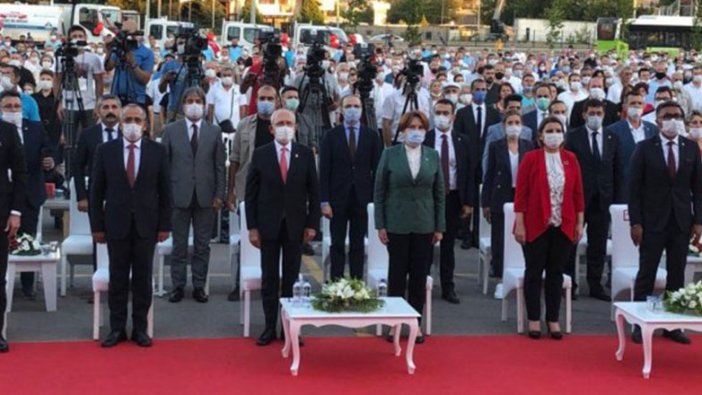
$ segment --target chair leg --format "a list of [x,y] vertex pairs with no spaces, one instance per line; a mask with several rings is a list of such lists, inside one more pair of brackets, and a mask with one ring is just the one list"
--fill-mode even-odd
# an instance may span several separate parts
[[149,309],[147,316],[147,334],[149,337],[153,338],[154,332],[154,312],[153,297],[152,299],[152,303]]
[[425,319],[425,335],[431,335],[432,323],[432,287],[427,287],[426,291],[425,314],[424,313]]
[[244,302],[243,304],[244,299],[244,295],[243,286],[242,288],[240,284],[239,298],[240,314],[240,325],[244,325]]
[[210,272],[208,268],[208,273],[206,276],[205,290],[205,294],[208,295],[210,294]]
[[[580,284],[580,255],[577,251],[577,245],[576,247],[576,254],[574,268],[574,275],[572,281],[576,284]],[[576,295],[580,295],[580,287],[577,287],[575,291]]]
[[483,294],[486,295],[488,291],[489,279],[489,261],[486,256],[486,258],[482,263],[481,267],[481,271],[483,287]]
[[507,295],[503,293],[502,304],[501,315],[501,319],[502,323],[507,321],[508,313],[508,304]]
[[478,272],[478,275],[476,279],[477,282],[480,286],[482,278],[483,262],[485,258],[483,253],[481,252],[479,252]]
[[93,311],[93,339],[97,341],[99,338],[99,329],[100,325],[99,324],[101,320],[101,312],[100,308],[101,302],[101,292],[94,292]]
[[69,270],[70,274],[69,279],[69,286],[72,290],[74,287],[74,283],[75,269],[75,265],[70,264]]
[[3,326],[0,330],[2,335],[6,340],[8,339],[7,334],[8,319],[8,315],[7,312],[2,312],[3,316],[4,314]]
[[244,293],[244,302],[243,300],[244,308],[244,337],[250,337],[250,305],[251,291],[247,289]]
[[382,324],[378,324],[377,326],[376,324],[376,336],[381,336],[382,334],[382,326],[383,328]]
[[158,295],[162,297],[165,293],[164,288],[164,272],[165,256],[160,254],[159,256],[158,269]]
[[60,283],[61,291],[61,297],[66,296],[67,278],[67,257],[65,254],[61,254],[61,259],[60,263],[61,267],[60,269],[61,271],[61,285]]
[[567,288],[565,293],[566,303],[566,333],[570,334],[572,330],[572,305],[571,288]]
[[6,274],[7,278],[7,282],[5,291],[7,296],[6,299],[6,307],[5,312],[11,312],[12,308],[14,290],[15,280],[16,267],[14,263],[9,263],[7,267],[7,272]]
[[523,288],[517,288],[516,293],[517,291],[517,332],[520,334],[524,332],[524,310],[525,308],[524,303],[524,299]]

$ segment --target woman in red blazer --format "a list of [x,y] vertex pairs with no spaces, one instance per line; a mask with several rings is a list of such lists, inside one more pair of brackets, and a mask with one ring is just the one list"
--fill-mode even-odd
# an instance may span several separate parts
[[536,339],[541,338],[540,319],[540,297],[544,268],[546,273],[544,289],[548,330],[553,339],[562,339],[559,321],[559,314],[563,277],[563,269],[574,247],[582,235],[584,218],[584,199],[580,168],[576,156],[572,153],[562,148],[564,137],[563,125],[557,117],[550,116],[543,119],[538,129],[537,140],[542,148],[527,153],[519,166],[514,203],[516,218],[514,234],[517,241],[524,246],[525,262],[524,290],[529,324],[529,337]]

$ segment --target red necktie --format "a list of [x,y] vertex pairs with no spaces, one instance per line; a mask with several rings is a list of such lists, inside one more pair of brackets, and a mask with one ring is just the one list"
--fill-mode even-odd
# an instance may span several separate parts
[[281,150],[281,155],[279,163],[280,164],[280,168],[281,176],[283,183],[286,183],[287,174],[288,170],[288,166],[286,157],[287,147],[283,146]]
[[127,165],[127,175],[129,183],[132,188],[134,187],[136,177],[135,168],[135,152],[136,144],[131,144],[128,146],[129,150]]
[[444,185],[446,195],[450,192],[449,175],[449,149],[446,132],[441,134],[442,139],[441,148],[441,164],[443,175]]
[[675,178],[676,172],[675,155],[673,149],[674,142],[672,141],[667,142],[668,148],[668,152],[667,165],[670,177],[673,179]]

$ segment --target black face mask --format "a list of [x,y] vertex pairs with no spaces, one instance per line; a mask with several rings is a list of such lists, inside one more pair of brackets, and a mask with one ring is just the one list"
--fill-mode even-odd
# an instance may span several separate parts
[[437,74],[439,71],[439,69],[437,68],[432,68],[431,71],[433,74]]
[[666,77],[666,73],[664,72],[656,72],[656,78],[659,79],[664,79]]
[[498,80],[502,80],[504,77],[504,73],[499,72],[495,74],[495,76]]

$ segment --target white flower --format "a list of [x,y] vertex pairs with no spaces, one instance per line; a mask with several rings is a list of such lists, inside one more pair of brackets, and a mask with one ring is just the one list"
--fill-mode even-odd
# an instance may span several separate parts
[[696,301],[692,300],[691,302],[690,300],[689,307],[692,309],[696,308],[698,304],[697,303]]

